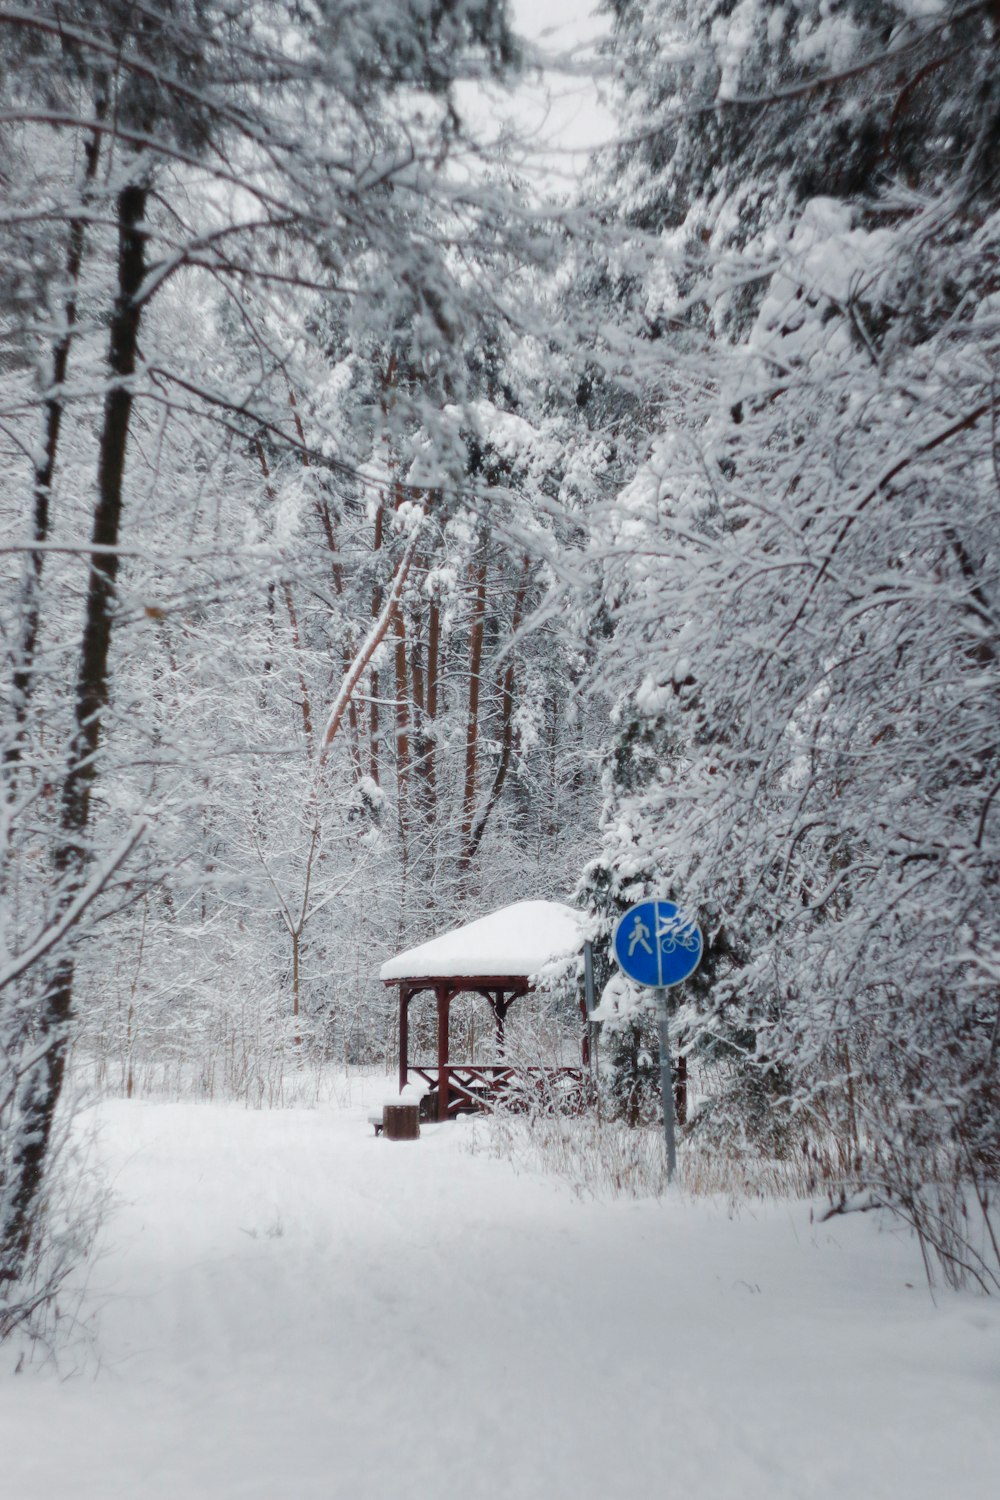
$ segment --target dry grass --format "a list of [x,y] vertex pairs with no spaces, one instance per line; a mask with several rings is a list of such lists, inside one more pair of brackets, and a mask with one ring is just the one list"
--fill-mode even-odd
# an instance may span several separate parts
[[[600,1199],[659,1197],[668,1189],[664,1139],[659,1126],[630,1127],[619,1121],[599,1119],[595,1113],[573,1116],[542,1112],[517,1114],[501,1111],[478,1123],[473,1134],[474,1147],[511,1161],[518,1170],[547,1173],[567,1182],[579,1196]],[[766,1160],[748,1150],[724,1152],[681,1140],[678,1156],[678,1186],[690,1196],[723,1196],[732,1204],[752,1199],[807,1198],[816,1193],[816,1181],[810,1162],[794,1154],[786,1160]]]

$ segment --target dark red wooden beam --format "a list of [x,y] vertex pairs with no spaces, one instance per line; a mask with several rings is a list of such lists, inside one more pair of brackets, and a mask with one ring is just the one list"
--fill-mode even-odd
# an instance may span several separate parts
[[475,992],[485,992],[491,990],[502,990],[516,996],[528,993],[533,989],[525,976],[496,975],[468,976],[431,976],[388,979],[383,981],[385,987],[398,986],[408,988],[412,994],[426,989],[434,990],[443,985],[456,994],[468,991]]

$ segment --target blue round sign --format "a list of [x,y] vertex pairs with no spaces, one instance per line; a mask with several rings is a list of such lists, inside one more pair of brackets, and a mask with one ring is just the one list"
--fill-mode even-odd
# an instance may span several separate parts
[[703,952],[703,937],[697,921],[674,903],[666,900],[648,900],[630,907],[617,922],[612,937],[614,955],[622,971],[637,984],[652,987],[669,987],[680,983],[691,975],[699,965]]

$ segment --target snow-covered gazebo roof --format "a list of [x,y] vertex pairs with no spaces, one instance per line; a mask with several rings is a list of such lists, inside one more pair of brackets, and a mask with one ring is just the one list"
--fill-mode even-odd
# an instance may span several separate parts
[[581,948],[581,913],[563,903],[532,899],[511,904],[403,952],[381,965],[380,976],[383,982],[502,976],[527,980],[552,960],[568,956]]

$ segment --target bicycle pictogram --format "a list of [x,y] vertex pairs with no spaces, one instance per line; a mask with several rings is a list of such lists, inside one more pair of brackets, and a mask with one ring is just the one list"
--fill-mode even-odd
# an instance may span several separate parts
[[681,949],[688,953],[698,953],[701,946],[701,938],[698,928],[689,922],[684,922],[678,917],[661,918],[657,930],[657,938],[661,953],[671,954]]

